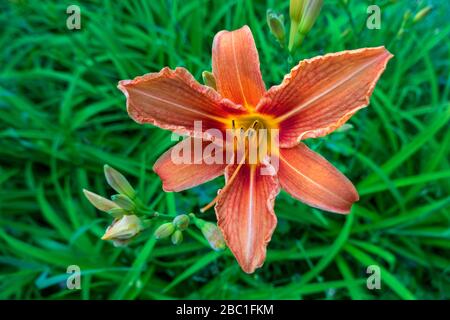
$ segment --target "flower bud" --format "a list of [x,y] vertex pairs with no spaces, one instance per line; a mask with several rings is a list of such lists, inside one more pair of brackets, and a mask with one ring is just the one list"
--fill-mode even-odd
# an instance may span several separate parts
[[431,12],[432,8],[432,6],[428,6],[422,9],[415,15],[413,19],[413,23],[416,23],[420,21],[424,18]]
[[311,29],[317,18],[319,14],[323,4],[323,0],[292,0],[290,4],[290,9],[291,25],[289,43],[289,50],[292,52],[302,43],[305,36]]
[[185,214],[184,214],[176,216],[173,220],[173,223],[176,228],[182,231],[186,229],[189,225],[190,220],[189,217]]
[[154,235],[157,239],[161,239],[166,238],[170,236],[174,233],[175,229],[175,227],[172,222],[168,222],[170,223],[165,223],[159,226],[156,230],[154,234]]
[[112,224],[108,227],[105,233],[101,239],[104,240],[126,240],[130,239],[134,237],[143,230],[143,226],[141,221],[138,216],[132,215],[125,215],[118,219],[114,220]]
[[298,27],[302,16],[303,10],[306,0],[291,0],[290,2],[290,6],[289,10],[290,18],[291,26],[290,24],[289,46],[289,50],[292,51],[294,44],[295,38],[297,34]]
[[284,17],[282,14],[278,14],[273,11],[269,9],[266,14],[267,23],[269,27],[271,32],[280,44],[282,47],[284,44],[285,38]]
[[111,201],[85,189],[82,190],[84,194],[91,204],[99,210],[106,212],[107,212],[112,209],[117,208],[118,208],[118,205]]
[[212,248],[216,251],[219,251],[225,249],[226,245],[222,234],[220,230],[215,224],[207,221],[201,230],[204,236],[207,240]]
[[179,245],[183,240],[183,235],[182,231],[178,230],[177,230],[172,234],[171,239],[172,243],[175,245]]
[[291,0],[290,3],[289,13],[290,15],[290,19],[294,21],[298,24],[302,16],[303,10],[306,0]]
[[301,20],[298,28],[298,33],[301,34],[305,35],[310,31],[318,16],[321,10],[323,4],[323,0],[308,0],[310,1],[305,1],[305,5],[303,9]]
[[128,197],[126,195],[120,194],[116,194],[118,195],[113,195],[111,198],[118,206],[127,211],[134,211],[135,207],[135,205],[133,201]]
[[208,242],[212,249],[216,250],[214,251],[219,251],[225,249],[226,245],[222,234],[220,230],[217,226],[216,224],[209,222],[197,218],[193,221],[200,230],[205,238]]
[[211,72],[207,71],[203,71],[202,73],[203,83],[207,86],[212,88],[216,90],[217,89],[216,85],[216,81],[214,76]]
[[133,200],[136,195],[135,191],[126,178],[119,172],[111,167],[107,165],[104,166],[104,171],[106,179],[108,183],[113,189],[119,193],[128,196],[131,200],[132,198]]

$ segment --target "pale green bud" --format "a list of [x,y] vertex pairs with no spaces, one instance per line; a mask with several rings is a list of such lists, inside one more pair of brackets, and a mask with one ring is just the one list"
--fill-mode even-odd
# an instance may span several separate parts
[[432,8],[432,6],[428,6],[422,9],[415,15],[413,19],[413,23],[416,23],[420,21],[424,18],[431,12]]
[[174,218],[173,223],[176,228],[182,231],[186,229],[189,225],[190,221],[189,217],[185,214],[181,214],[183,215],[179,215]]
[[205,238],[208,242],[212,249],[216,251],[220,251],[224,249],[225,249],[226,245],[222,234],[220,230],[217,226],[216,224],[200,219],[196,218],[194,221],[195,225],[199,228]]
[[84,194],[91,204],[99,210],[106,212],[107,212],[112,209],[117,208],[118,208],[118,205],[113,202],[112,201],[98,195],[85,189],[82,190]]
[[213,73],[212,73],[208,71],[203,71],[202,73],[203,83],[207,86],[213,88],[214,90],[218,89],[216,87],[216,81],[214,76]]
[[[291,25],[289,43],[289,51],[293,52],[300,46],[304,39],[306,35],[311,29],[317,18],[320,12],[321,8],[323,4],[323,0],[306,0],[300,1],[291,1],[291,11],[295,9],[295,15],[292,11],[291,18]],[[292,3],[294,5],[292,8]]]
[[178,230],[177,230],[172,234],[171,239],[172,243],[175,245],[179,245],[183,240],[183,235],[182,231]]
[[170,223],[165,223],[159,226],[156,230],[154,234],[154,235],[157,239],[161,239],[166,238],[170,236],[174,233],[175,229],[175,227],[172,222],[168,222]]
[[122,194],[117,194],[119,195],[113,195],[111,198],[118,206],[127,211],[134,211],[135,207],[135,205],[133,201],[128,197],[127,196]]
[[134,199],[136,195],[135,191],[126,178],[119,172],[111,167],[107,165],[104,166],[104,171],[106,179],[108,183],[113,189],[119,193],[127,196],[131,199]]
[[298,29],[298,33],[301,34],[305,35],[310,31],[318,16],[321,10],[323,4],[323,0],[311,0],[307,1],[304,2],[306,2],[303,10],[302,15]]
[[207,240],[212,248],[213,249],[217,251],[220,251],[225,249],[226,245],[222,234],[220,230],[215,224],[207,221],[201,230],[204,236]]
[[126,240],[130,239],[134,237],[143,230],[142,221],[137,216],[133,215],[125,215],[118,219],[114,220],[112,224],[108,227],[105,233],[101,239],[104,240]]
[[305,4],[308,1],[304,0],[291,0],[289,9],[290,19],[298,23],[300,20],[302,16],[303,11]]
[[277,40],[282,46],[284,45],[285,37],[284,18],[282,14],[279,15],[270,9],[268,9],[266,15],[267,23],[271,32]]

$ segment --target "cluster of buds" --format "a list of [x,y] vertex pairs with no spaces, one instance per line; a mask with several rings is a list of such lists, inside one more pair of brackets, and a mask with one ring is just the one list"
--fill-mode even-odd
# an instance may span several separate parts
[[127,244],[146,227],[143,220],[138,216],[142,214],[140,211],[141,203],[136,194],[136,192],[128,181],[121,173],[109,166],[105,164],[104,171],[107,183],[118,193],[112,196],[110,200],[83,188],[84,194],[93,206],[102,211],[109,213],[114,219],[112,223],[106,230],[101,240],[111,240],[115,246],[123,246]]
[[288,48],[291,53],[302,44],[303,40],[314,24],[319,14],[323,4],[323,0],[290,0],[290,18],[291,22],[289,42]]
[[188,228],[190,221],[189,215],[182,214],[175,217],[171,222],[165,223],[159,226],[156,230],[154,234],[157,239],[162,239],[170,237],[173,244],[176,245],[180,244],[183,240],[183,232]]
[[196,226],[200,230],[210,246],[213,250],[218,251],[225,249],[226,245],[222,233],[216,224],[204,220],[196,217],[192,212],[189,215],[183,214],[177,216],[170,222],[165,223],[159,226],[153,235],[158,239],[170,238],[173,244],[177,245],[181,243],[183,239],[183,232],[192,224]]
[[179,245],[183,240],[183,233],[192,224],[198,228],[214,250],[223,250],[226,246],[222,235],[219,229],[215,224],[196,217],[193,213],[174,216],[150,211],[146,209],[141,200],[137,197],[137,193],[128,181],[121,173],[109,166],[105,164],[104,169],[106,180],[110,187],[114,189],[117,193],[108,199],[85,189],[83,189],[84,194],[91,204],[99,210],[106,212],[111,215],[114,219],[101,238],[103,240],[110,240],[116,246],[125,246],[133,239],[145,229],[150,226],[152,219],[160,219],[171,220],[162,224],[154,231],[154,236],[158,239],[170,238],[174,245]]

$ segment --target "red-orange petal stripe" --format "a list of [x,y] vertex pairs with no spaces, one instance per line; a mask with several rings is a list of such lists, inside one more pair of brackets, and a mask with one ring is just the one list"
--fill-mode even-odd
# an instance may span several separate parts
[[280,146],[286,148],[294,146],[299,140],[323,136],[333,131],[342,125],[356,112],[369,104],[369,99],[380,76],[385,69],[387,62],[393,56],[383,47],[377,47],[339,52],[301,61],[284,79],[281,85],[272,87],[266,94],[257,107],[258,112],[276,117],[280,127]]
[[261,76],[259,59],[258,54],[250,28],[246,26],[234,31],[222,31],[216,34],[213,42],[212,57],[212,67],[218,91],[222,96],[231,100],[235,103],[252,108],[256,106],[265,91],[265,85]]
[[[174,191],[176,192],[188,189],[204,183],[224,174],[226,166],[225,158],[223,158],[223,164],[211,162],[209,162],[206,156],[200,158],[201,162],[195,165],[194,150],[199,147],[204,151],[206,147],[210,146],[212,142],[208,141],[202,141],[199,139],[187,138],[164,153],[157,161],[154,165],[153,169],[163,182],[163,189],[166,191]],[[186,163],[178,163],[181,161],[174,161],[172,156],[186,156]],[[180,152],[182,150],[188,153],[187,156]],[[214,156],[217,152],[212,152],[210,156]],[[196,147],[194,143],[198,144]]]
[[[235,178],[223,193],[219,193],[219,199],[215,208],[218,221],[218,225],[222,232],[225,240],[228,246],[236,258],[243,271],[250,273],[263,265],[266,255],[266,248],[270,240],[277,223],[276,217],[274,213],[274,200],[279,191],[279,186],[276,176],[265,175],[261,175],[260,168],[254,165],[243,165],[240,169]],[[231,176],[239,165],[230,165],[225,172],[227,180]]]
[[350,181],[323,157],[311,150],[305,144],[301,143],[294,147],[286,149],[280,149],[280,156],[278,176],[281,187],[295,198],[313,207],[319,208],[328,211],[339,213],[348,213],[353,203],[359,200],[358,193]]
[[194,121],[202,121],[202,131],[213,128],[225,131],[227,116],[234,114],[242,114],[244,111],[230,101],[221,97],[215,90],[199,84],[186,69],[182,68],[171,69],[165,68],[158,73],[152,73],[130,80],[120,80],[118,87],[125,95],[127,99],[127,109],[130,117],[139,123],[148,123],[183,134],[210,139],[212,137],[194,131]]

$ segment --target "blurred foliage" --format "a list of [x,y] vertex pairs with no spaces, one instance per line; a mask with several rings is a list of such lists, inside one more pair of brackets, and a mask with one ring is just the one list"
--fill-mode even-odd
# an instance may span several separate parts
[[[0,298],[5,299],[108,299],[240,298],[291,299],[445,299],[450,297],[449,250],[449,227],[450,65],[450,4],[446,1],[370,1],[344,0],[326,1],[318,20],[293,58],[289,58],[276,42],[266,23],[267,8],[289,17],[288,1],[199,0],[81,1],[81,30],[66,29],[66,3],[58,1],[0,1],[0,254]],[[229,251],[213,252],[198,230],[188,230],[182,245],[173,246],[168,239],[156,241],[149,230],[143,232],[130,247],[118,248],[100,239],[110,221],[107,214],[95,210],[83,196],[82,189],[86,188],[104,196],[113,192],[104,185],[103,166],[106,162],[126,174],[150,209],[170,214],[195,212],[210,201],[223,183],[223,178],[178,194],[163,193],[159,179],[150,169],[156,159],[172,145],[169,132],[148,125],[140,126],[127,117],[124,95],[116,87],[118,81],[158,70],[165,66],[185,66],[200,81],[202,72],[211,68],[211,45],[214,34],[223,29],[235,29],[245,24],[251,26],[259,51],[263,76],[267,86],[278,84],[282,78],[299,60],[330,52],[363,47],[384,45],[395,55],[378,84],[369,107],[357,113],[351,120],[352,128],[307,143],[334,164],[356,184],[361,198],[348,217],[310,208],[282,193],[277,199],[276,210],[279,222],[269,247],[266,264],[253,275],[244,274]],[[367,7],[375,2],[382,9],[381,30],[366,29]],[[82,270],[81,290],[66,290],[67,266],[77,264]],[[381,266],[382,290],[368,290],[366,268],[373,264]],[[426,16],[413,23],[414,15],[430,4],[434,7]],[[199,216],[213,222],[215,213],[211,210]]]

